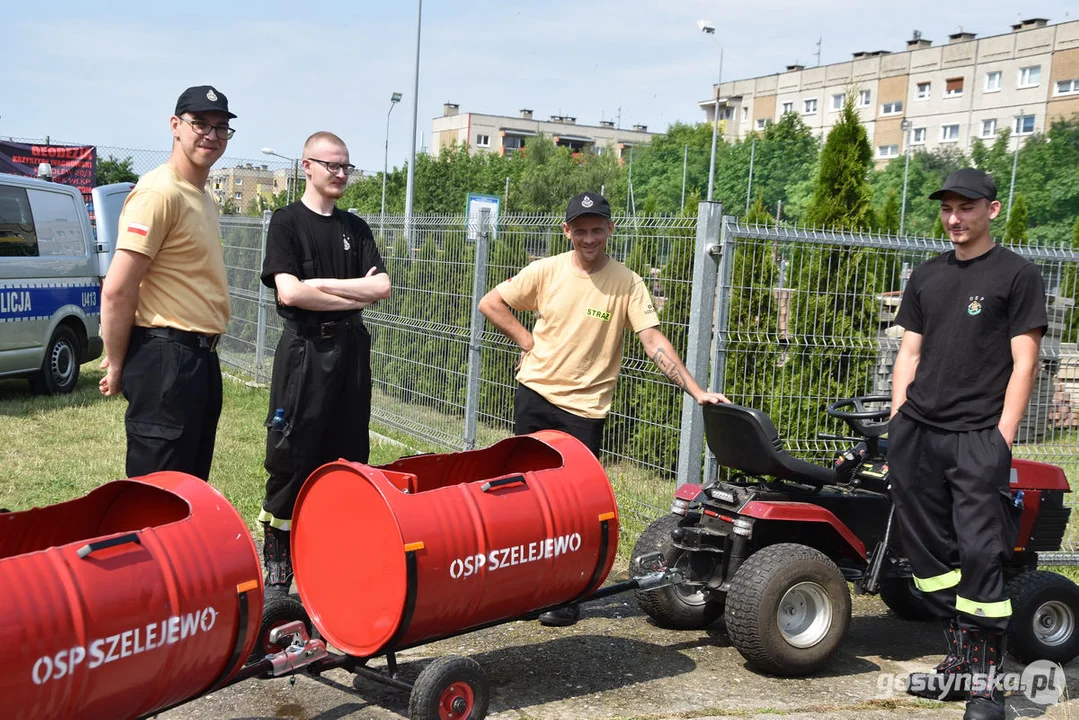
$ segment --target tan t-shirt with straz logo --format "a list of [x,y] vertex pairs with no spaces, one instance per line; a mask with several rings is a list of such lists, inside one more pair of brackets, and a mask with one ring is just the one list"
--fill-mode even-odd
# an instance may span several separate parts
[[143,175],[127,199],[120,218],[117,248],[134,251],[150,257],[152,261],[141,282],[135,324],[144,327],[170,327],[210,334],[224,334],[230,315],[230,305],[217,206],[210,193],[187,183],[167,163]]
[[572,251],[532,262],[513,278],[498,285],[497,290],[505,302],[516,310],[537,312],[533,335],[536,345],[524,358],[516,379],[558,407],[582,417],[603,418],[609,410],[622,357],[624,330],[627,326],[635,332],[660,325],[648,288],[640,276],[612,258],[601,271],[589,275],[573,268]]

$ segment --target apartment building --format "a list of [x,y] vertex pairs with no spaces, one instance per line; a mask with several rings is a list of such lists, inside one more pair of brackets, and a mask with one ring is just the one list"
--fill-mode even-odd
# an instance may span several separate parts
[[781,73],[713,85],[712,98],[699,103],[709,122],[713,121],[717,97],[722,128],[727,140],[736,140],[762,130],[788,112],[798,113],[809,126],[824,136],[836,122],[848,90],[855,93],[857,109],[870,138],[878,165],[902,154],[906,148],[932,150],[943,147],[957,147],[967,152],[976,137],[991,144],[1004,127],[1012,130],[1011,146],[1033,133],[1045,130],[1054,120],[1079,114],[1079,21],[1050,24],[1047,19],[1032,18],[1013,25],[1010,32],[981,38],[968,31],[951,34],[946,44],[936,45],[916,32],[902,52],[883,50],[853,52],[851,61],[810,68],[793,64]]
[[255,198],[261,196],[267,199],[287,188],[291,178],[291,169],[270,170],[267,165],[245,163],[232,167],[212,169],[207,180],[207,186],[221,207],[230,199],[239,212],[244,212]]
[[552,115],[549,120],[534,119],[532,109],[521,109],[517,117],[471,113],[461,113],[457,104],[445,103],[443,109],[443,115],[432,120],[432,152],[437,153],[442,148],[456,144],[469,146],[472,151],[496,152],[502,155],[516,152],[525,147],[529,139],[541,133],[551,138],[556,144],[570,148],[574,152],[589,148],[598,153],[615,152],[620,159],[628,155],[630,146],[649,143],[654,133],[649,133],[646,125],[635,125],[630,129],[618,128],[613,120],[605,120],[594,126],[579,124],[574,116]]

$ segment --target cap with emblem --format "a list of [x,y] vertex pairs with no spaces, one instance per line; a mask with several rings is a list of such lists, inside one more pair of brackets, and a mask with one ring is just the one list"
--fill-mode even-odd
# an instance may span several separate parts
[[928,196],[930,200],[941,200],[946,193],[953,193],[968,199],[979,199],[984,198],[994,202],[997,196],[997,189],[992,176],[981,170],[970,168],[963,168],[950,174],[941,188]]
[[195,86],[187,89],[180,96],[177,102],[174,115],[179,116],[186,112],[223,112],[230,118],[238,117],[229,111],[227,99],[225,95],[211,86]]
[[609,204],[605,197],[597,193],[586,192],[575,196],[568,203],[565,219],[567,223],[583,215],[596,215],[610,219],[611,213]]

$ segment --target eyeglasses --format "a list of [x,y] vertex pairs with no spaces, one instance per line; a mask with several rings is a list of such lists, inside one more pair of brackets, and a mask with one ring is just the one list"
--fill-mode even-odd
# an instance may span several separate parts
[[334,162],[325,161],[320,159],[312,158],[306,158],[307,160],[316,162],[324,166],[331,175],[335,175],[343,171],[345,175],[350,175],[355,172],[357,166],[350,164],[345,164]]
[[215,126],[201,120],[192,120],[181,116],[179,119],[189,124],[197,135],[202,136],[207,136],[214,132],[217,138],[227,140],[232,138],[236,131],[232,128],[226,125],[220,126]]

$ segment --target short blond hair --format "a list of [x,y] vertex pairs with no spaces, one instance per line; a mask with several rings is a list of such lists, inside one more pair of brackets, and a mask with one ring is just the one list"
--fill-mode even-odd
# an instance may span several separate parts
[[303,154],[306,155],[310,147],[316,143],[324,140],[336,145],[347,151],[347,146],[341,138],[332,132],[326,131],[318,131],[309,136],[305,142],[303,148]]

